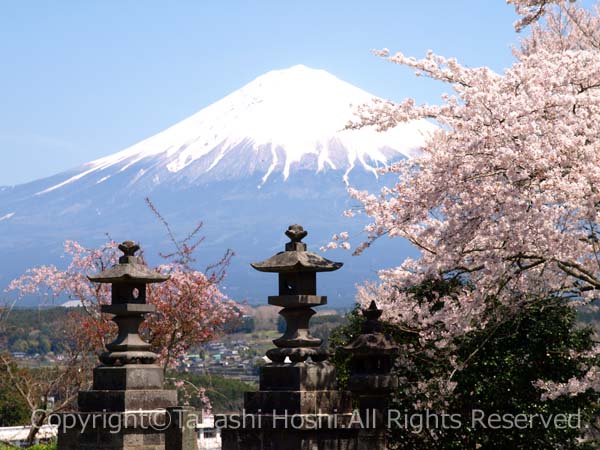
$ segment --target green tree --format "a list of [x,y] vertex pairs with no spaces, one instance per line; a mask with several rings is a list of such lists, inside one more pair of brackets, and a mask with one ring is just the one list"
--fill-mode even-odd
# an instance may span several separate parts
[[17,352],[22,352],[24,353],[28,351],[29,347],[29,345],[27,341],[23,339],[19,339],[13,343],[11,347],[12,351]]
[[[26,403],[14,389],[12,385],[8,381],[8,375],[5,368],[0,365],[0,427],[24,425],[28,424],[30,421],[30,412]],[[13,364],[13,369],[17,369],[16,368]]]
[[52,347],[52,344],[47,336],[40,336],[39,341],[38,348],[38,352],[42,354],[46,354],[50,351]]
[[[255,391],[257,387],[256,385],[221,376],[189,373],[180,373],[174,372],[169,374],[169,381],[177,385],[179,381],[183,381],[191,388],[191,392],[185,389],[179,389],[179,403],[188,403],[192,406],[199,408],[206,406],[206,401],[202,397],[206,397],[214,413],[234,413],[238,412],[244,408],[244,393],[250,391]],[[198,396],[198,391],[202,392]]]
[[[419,407],[414,405],[427,405],[428,399],[411,391],[411,385],[427,381],[429,376],[445,369],[437,367],[440,359],[428,358],[425,353],[417,364],[406,365],[401,356],[394,370],[400,381],[399,389],[394,393],[393,408],[402,412],[403,416],[416,418],[408,430],[392,427],[390,431],[391,448],[416,450],[503,449],[598,449],[598,441],[581,442],[581,438],[590,432],[584,429],[593,426],[599,412],[597,394],[590,390],[577,396],[561,396],[553,400],[542,400],[543,391],[535,386],[538,380],[552,379],[562,381],[581,376],[581,364],[594,343],[592,330],[577,323],[575,310],[561,298],[549,298],[531,302],[530,307],[517,315],[505,310],[505,320],[466,334],[456,342],[460,356],[467,363],[453,374],[455,387],[445,406]],[[337,366],[341,385],[347,382],[349,356],[338,349],[358,336],[363,319],[358,309],[350,313],[348,324],[335,330],[330,339],[331,346],[336,350],[333,360]],[[509,427],[498,429],[482,426],[494,414],[509,415],[511,421],[521,413],[531,421],[525,428]],[[384,332],[399,343],[413,343],[419,338],[393,324],[384,323]],[[433,289],[453,289],[443,282],[419,287],[425,302]],[[441,413],[460,418],[461,427],[444,426],[440,423]],[[563,414],[571,418],[571,423],[564,428],[560,422]],[[550,421],[549,427],[544,425],[542,418]],[[425,425],[420,432],[416,426],[420,423]],[[484,419],[473,424],[473,417]]]

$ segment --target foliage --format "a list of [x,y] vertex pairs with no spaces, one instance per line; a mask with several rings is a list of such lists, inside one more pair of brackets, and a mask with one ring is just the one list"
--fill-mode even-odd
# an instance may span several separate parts
[[[28,447],[25,447],[29,450],[57,450],[57,444],[55,443],[51,443],[47,444],[41,444]],[[0,444],[0,450],[14,450],[14,447],[11,447]]]
[[[455,379],[463,395],[454,402],[454,409],[466,417],[475,404],[478,409],[490,412],[500,411],[515,415],[521,413],[529,415],[542,414],[547,417],[565,414],[580,415],[582,427],[592,425],[600,411],[598,407],[598,395],[590,390],[578,396],[563,396],[545,402],[535,382],[540,379],[566,380],[583,375],[580,365],[587,366],[590,362],[582,354],[592,348],[594,344],[590,328],[576,328],[576,316],[573,309],[557,298],[538,303],[533,303],[524,311],[501,324],[490,339],[486,332],[475,332],[464,337],[460,352],[462,358],[467,359],[476,348],[479,354],[464,370],[457,372]],[[534,427],[525,431],[519,429],[491,430],[485,434],[479,429],[461,430],[448,438],[455,442],[454,448],[462,448],[460,442],[480,445],[484,448],[579,448],[578,443],[584,428],[573,428],[543,427],[541,422],[536,422]],[[587,442],[580,448],[594,448],[598,443]]]
[[[391,427],[391,448],[437,450],[473,448],[488,449],[554,449],[597,448],[598,443],[580,443],[579,439],[587,426],[593,426],[594,417],[600,413],[597,395],[590,391],[577,396],[563,396],[550,400],[542,400],[540,388],[536,386],[536,380],[548,378],[563,380],[582,375],[580,365],[589,362],[581,355],[592,348],[594,344],[590,328],[577,327],[575,311],[563,299],[551,298],[532,303],[517,315],[507,312],[508,317],[492,331],[474,330],[462,335],[457,343],[459,357],[471,362],[453,376],[453,394],[447,397],[443,410],[436,409],[427,396],[414,389],[412,385],[426,382],[429,376],[443,370],[443,361],[433,358],[422,358],[410,365],[401,357],[394,370],[400,381],[399,389],[394,393],[393,407],[410,417],[420,417],[424,424],[429,412],[457,414],[463,426],[455,429],[434,424],[419,430],[416,420],[407,430]],[[480,410],[485,417],[501,414],[554,417],[558,414],[572,414],[574,427],[544,427],[538,419],[530,429],[511,428],[494,429],[477,426],[473,428],[470,421],[474,410]],[[333,358],[342,386],[347,383],[350,356],[339,349],[354,339],[360,332],[363,319],[358,308],[349,315],[348,324],[336,330],[331,338],[332,348],[337,349]],[[413,345],[416,339],[395,323],[385,322],[382,331],[402,346]],[[422,299],[425,292],[431,290],[431,286],[421,286],[419,295]]]
[[[167,222],[148,199],[149,205],[165,226],[176,250],[169,254],[161,254],[168,262],[156,268],[157,272],[171,276],[166,282],[148,285],[147,302],[156,306],[156,313],[148,316],[142,326],[141,332],[159,355],[163,367],[169,367],[192,346],[208,342],[223,331],[226,325],[237,320],[240,314],[240,307],[219,290],[219,284],[223,278],[232,254],[229,250],[221,260],[201,272],[193,268],[194,254],[203,237],[197,238],[201,224],[181,241],[175,240]],[[112,241],[97,249],[86,248],[75,241],[67,241],[64,248],[66,258],[71,261],[65,271],[52,266],[37,267],[29,270],[23,275],[10,283],[9,289],[18,291],[20,295],[60,296],[79,301],[85,313],[80,316],[80,324],[72,330],[79,345],[97,353],[103,351],[107,342],[116,331],[116,326],[104,315],[100,314],[100,305],[110,304],[110,285],[89,282],[88,275],[102,271],[118,262],[119,253],[116,242]]]
[[[350,365],[351,355],[341,349],[342,347],[350,343],[360,335],[363,322],[364,322],[360,307],[356,306],[352,311],[347,314],[345,323],[333,329],[329,337],[328,343],[331,355],[329,360],[336,366],[336,373],[341,389],[347,385],[350,372]],[[389,336],[391,331],[387,322],[382,325],[386,328],[384,332]]]
[[[368,238],[354,250],[359,254],[382,236],[405,238],[421,250],[421,255],[380,273],[380,283],[361,286],[358,299],[364,306],[374,299],[385,309],[384,317],[416,337],[401,349],[408,365],[424,358],[434,358],[446,364],[427,381],[414,387],[442,405],[453,389],[453,374],[464,369],[471,359],[457,345],[463,335],[473,332],[491,333],[503,324],[506,316],[527,312],[541,298],[562,297],[596,309],[600,284],[600,33],[598,10],[590,11],[561,0],[511,0],[523,18],[516,26],[530,25],[531,32],[514,51],[516,62],[500,74],[486,67],[471,68],[430,52],[421,60],[383,50],[376,53],[391,62],[414,69],[417,74],[445,83],[454,93],[443,95],[441,105],[417,105],[411,98],[399,104],[382,101],[361,108],[359,122],[349,127],[372,125],[384,129],[409,120],[430,119],[439,126],[427,139],[421,156],[399,162],[382,171],[398,176],[396,184],[383,188],[379,195],[350,189],[350,194],[373,221],[364,228]],[[600,390],[600,370],[591,357],[586,371],[578,378],[540,383],[550,397],[583,393],[590,389]],[[456,280],[462,283],[450,294],[436,291],[437,301],[424,303],[409,287],[432,281]],[[330,247],[350,246],[345,233],[330,242]]]
[[256,327],[255,320],[251,315],[243,315],[238,323],[233,323],[226,327],[225,331],[229,334],[240,333],[253,333]]
[[[85,312],[77,308],[51,307],[49,308],[25,308],[13,309],[7,317],[4,332],[0,332],[4,339],[9,352],[23,352],[29,355],[53,353],[55,355],[60,355],[66,351],[66,343],[71,337],[65,333],[64,324],[70,315],[80,316],[78,315]],[[224,332],[228,334],[239,333],[253,333],[255,328],[254,317],[245,314],[239,322],[234,320],[225,325]]]
[[26,403],[14,389],[13,385],[9,382],[9,378],[5,368],[0,367],[0,427],[16,426],[28,424],[30,420],[30,412]]
[[[100,310],[101,306],[110,303],[110,286],[106,284],[92,283],[87,276],[104,270],[118,262],[119,255],[116,242],[112,241],[98,249],[89,249],[74,241],[67,241],[64,250],[70,265],[63,270],[53,266],[44,266],[31,269],[10,283],[9,290],[17,291],[21,295],[39,295],[45,298],[64,297],[80,302],[82,308],[69,316],[65,329],[72,344],[70,356],[62,363],[49,370],[45,377],[35,378],[34,373],[15,367],[10,357],[0,352],[0,362],[7,371],[10,382],[27,404],[31,412],[38,410],[46,411],[35,415],[35,422],[27,439],[32,442],[39,428],[51,413],[59,411],[69,405],[79,389],[88,386],[93,358],[89,358],[90,354],[103,352],[107,341],[114,337],[116,327]],[[194,268],[194,253],[203,239],[199,234],[201,223],[183,240],[176,241],[168,223],[148,199],[148,204],[159,220],[163,222],[174,246],[174,252],[160,255],[167,261],[155,270],[169,276],[167,282],[149,285],[147,291],[147,302],[156,306],[156,312],[144,320],[141,332],[158,354],[164,368],[169,367],[192,346],[206,342],[223,332],[227,323],[237,320],[241,308],[218,289],[233,254],[229,249],[220,261],[208,267],[202,272]],[[50,408],[50,396],[58,398],[59,402]]]
[[[256,390],[256,386],[248,383],[233,379],[215,375],[203,375],[191,373],[171,373],[170,377],[175,380],[179,380],[185,383],[190,383],[193,389],[197,387],[202,389],[203,393],[207,398],[213,412],[217,414],[238,412],[244,408],[244,392],[252,391]],[[186,403],[202,409],[205,405],[201,401],[197,395],[187,396],[185,389],[180,389],[179,401],[181,404]]]
[[65,335],[63,326],[69,314],[75,312],[70,309],[58,307],[52,308],[24,309],[13,309],[6,319],[4,333],[6,337],[7,347],[10,352],[22,352],[28,354],[45,354],[49,352],[60,354],[66,351],[65,339],[69,339]]
[[89,387],[91,370],[94,361],[77,347],[70,348],[63,361],[49,368],[31,369],[18,367],[8,355],[0,352],[0,365],[3,376],[3,384],[15,394],[17,394],[19,399],[17,405],[26,406],[28,419],[26,424],[31,425],[27,441],[32,444],[38,431],[51,415],[64,410],[73,408],[79,390]]
[[[71,408],[79,390],[89,386],[92,360],[87,353],[74,339],[70,339],[70,330],[76,328],[77,317],[71,314],[65,314],[56,313],[64,319],[56,322],[55,333],[64,337],[61,346],[61,360],[51,367],[34,369],[19,367],[10,355],[3,350],[8,346],[3,345],[0,354],[0,372],[2,376],[0,383],[0,391],[6,392],[5,399],[7,403],[1,406],[7,413],[7,419],[15,422],[20,425],[26,424],[31,425],[28,437],[30,443],[34,442],[37,432],[51,414]],[[0,308],[0,341],[7,342],[14,325],[22,325],[22,314],[16,309],[14,322],[11,313],[15,311],[12,303]]]

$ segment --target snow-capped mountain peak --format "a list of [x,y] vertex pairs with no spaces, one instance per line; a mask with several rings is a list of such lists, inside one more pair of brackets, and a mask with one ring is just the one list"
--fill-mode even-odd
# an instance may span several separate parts
[[384,133],[368,128],[357,130],[344,130],[345,125],[353,118],[357,107],[373,100],[374,96],[324,71],[297,65],[288,69],[271,71],[260,76],[243,87],[186,119],[153,136],[117,153],[88,163],[76,174],[39,192],[44,194],[86,177],[96,175],[100,183],[142,161],[152,158],[152,165],[137,172],[135,182],[145,177],[158,183],[170,174],[185,174],[189,178],[200,179],[218,171],[218,176],[241,175],[259,172],[263,184],[278,171],[287,180],[295,165],[320,171],[332,169],[343,171],[343,179],[347,182],[350,171],[357,165],[374,172],[376,165],[386,164],[402,155],[409,156],[422,145],[425,133],[433,128],[431,124],[422,121],[401,125]]
[[[424,135],[435,127],[427,122],[414,122],[380,133],[372,129],[344,130],[357,106],[372,101],[372,95],[343,81],[324,71],[301,66],[288,69],[266,73],[240,89],[165,130],[126,149],[63,173],[17,186],[0,188],[0,248],[7,264],[0,267],[0,285],[4,285],[32,266],[64,263],[60,256],[64,240],[76,240],[87,247],[96,248],[109,235],[118,240],[132,239],[142,242],[149,255],[170,249],[163,225],[148,208],[145,199],[152,198],[178,239],[202,220],[206,225],[200,233],[207,238],[199,255],[202,265],[221,259],[225,248],[233,248],[237,255],[228,271],[227,285],[232,298],[257,301],[272,293],[272,278],[259,276],[249,269],[249,263],[280,249],[285,238],[282,232],[291,223],[302,223],[309,229],[311,246],[324,245],[332,234],[341,229],[359,235],[364,222],[346,220],[341,213],[354,206],[343,182],[375,193],[391,179],[370,175],[375,167],[412,154],[423,144]],[[397,264],[405,248],[388,243],[372,250],[370,258],[352,258],[344,253],[335,256],[345,263],[345,269],[323,278],[319,288],[338,304],[351,302],[356,282],[381,268]],[[161,264],[161,260],[154,260],[151,265]]]

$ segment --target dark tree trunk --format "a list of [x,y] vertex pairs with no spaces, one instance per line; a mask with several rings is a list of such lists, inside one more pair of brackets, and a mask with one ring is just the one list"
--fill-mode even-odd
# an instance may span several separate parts
[[38,414],[34,414],[29,433],[27,437],[27,447],[34,445],[35,438],[40,429],[44,422],[47,414],[43,412]]

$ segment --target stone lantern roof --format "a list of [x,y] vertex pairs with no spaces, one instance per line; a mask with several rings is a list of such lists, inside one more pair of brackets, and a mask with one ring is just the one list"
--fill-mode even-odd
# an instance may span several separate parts
[[125,241],[117,247],[125,254],[119,258],[119,263],[105,270],[98,274],[87,278],[92,282],[105,283],[159,283],[169,279],[169,275],[163,275],[149,268],[141,262],[140,258],[134,254],[141,248],[137,244],[132,241]]
[[391,342],[381,331],[381,323],[379,320],[383,311],[377,308],[375,301],[372,301],[369,308],[362,310],[363,314],[366,319],[363,325],[362,332],[356,339],[342,348],[358,357],[369,357],[383,355],[396,356],[398,353],[398,346]]
[[320,272],[335,271],[342,267],[343,263],[331,261],[315,253],[306,251],[306,244],[300,241],[309,234],[301,225],[295,224],[288,227],[285,233],[290,239],[290,242],[286,244],[285,251],[280,252],[268,259],[263,261],[250,264],[255,269],[262,272],[274,272],[278,273],[297,272]]
[[361,334],[342,349],[351,355],[350,370],[350,376],[348,380],[348,389],[358,395],[362,410],[365,405],[383,405],[386,401],[386,395],[398,386],[398,379],[392,372],[393,364],[399,352],[398,346],[385,336],[382,330],[382,325],[379,319],[382,314],[382,310],[378,309],[376,304],[373,300],[368,308],[361,310],[366,320],[363,324]]

